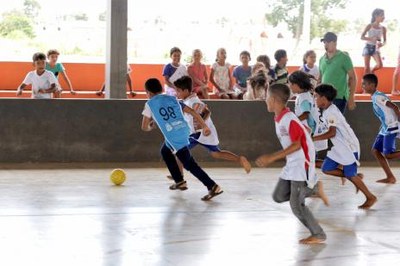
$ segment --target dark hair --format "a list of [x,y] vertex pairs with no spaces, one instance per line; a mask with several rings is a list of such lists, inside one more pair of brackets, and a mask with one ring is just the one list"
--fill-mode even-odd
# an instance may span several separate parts
[[156,94],[161,93],[163,89],[162,86],[160,82],[157,78],[149,78],[145,83],[145,90],[150,92],[154,94]]
[[308,56],[310,56],[312,54],[316,54],[314,50],[310,50],[306,51],[303,57],[303,64],[305,64],[308,62],[306,60]]
[[268,89],[269,94],[276,98],[278,98],[282,103],[286,104],[288,101],[291,95],[290,90],[288,86],[284,84],[272,84]]
[[243,55],[248,56],[250,61],[251,59],[251,57],[249,52],[245,50],[240,53],[240,57]]
[[254,90],[257,87],[264,87],[268,86],[268,79],[265,73],[265,71],[261,70],[258,71],[258,72],[253,75],[248,79],[251,86]]
[[32,58],[33,62],[35,62],[41,60],[46,60],[46,55],[44,53],[38,52],[34,54]]
[[302,71],[298,70],[289,75],[288,79],[290,83],[292,83],[298,85],[301,90],[305,91],[309,91],[313,89],[313,86],[310,79],[310,75],[307,74]]
[[178,52],[182,54],[181,50],[177,47],[173,47],[173,49],[172,47],[170,51],[170,55],[171,57],[173,53]]
[[60,54],[58,50],[54,49],[50,49],[47,53],[47,57],[48,57],[53,54],[59,55]]
[[259,55],[256,60],[257,62],[261,62],[264,63],[265,67],[269,70],[270,66],[271,68],[270,58],[266,55]]
[[376,75],[372,73],[368,74],[365,74],[362,79],[367,82],[370,83],[374,84],[375,88],[376,87],[378,86],[378,79]]
[[377,8],[373,10],[371,19],[371,23],[375,22],[376,17],[380,15],[384,14],[384,10],[379,8]]
[[331,102],[335,99],[337,94],[337,90],[332,85],[328,84],[321,84],[317,86],[314,91],[319,95],[325,97],[330,102]]
[[287,57],[287,52],[285,50],[281,49],[280,49],[276,51],[274,55],[275,60],[278,62],[282,59],[282,58]]
[[179,88],[183,90],[189,90],[187,91],[192,92],[192,78],[189,76],[187,76],[185,75],[175,81],[174,84],[177,88]]

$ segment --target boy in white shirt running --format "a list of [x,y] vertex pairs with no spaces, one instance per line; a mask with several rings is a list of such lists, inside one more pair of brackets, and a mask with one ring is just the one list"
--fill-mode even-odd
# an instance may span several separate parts
[[337,176],[342,178],[342,184],[345,180],[344,177],[350,180],[355,186],[357,190],[361,190],[367,199],[363,204],[358,207],[361,209],[369,209],[378,199],[371,193],[362,180],[362,175],[357,173],[357,167],[359,164],[360,144],[356,136],[343,115],[336,106],[332,102],[335,98],[337,93],[336,89],[331,85],[325,84],[321,84],[315,88],[315,94],[314,94],[317,106],[323,109],[323,117],[327,123],[328,131],[325,133],[318,136],[314,136],[313,140],[319,140],[330,139],[333,145],[333,146],[328,152],[322,166],[322,170],[325,174]]
[[24,80],[18,88],[17,92],[17,96],[21,95],[24,88],[28,85],[32,85],[32,98],[39,99],[51,99],[53,94],[57,89],[57,85],[58,83],[56,78],[53,73],[45,69],[46,65],[46,55],[43,53],[35,53],[33,56],[33,63],[35,70],[29,72],[26,76]]
[[275,122],[276,132],[283,149],[272,154],[262,155],[256,160],[256,164],[262,168],[278,160],[286,159],[286,164],[283,169],[273,194],[274,201],[280,203],[290,201],[290,206],[293,213],[307,229],[311,232],[311,236],[299,241],[302,244],[318,244],[326,241],[326,236],[323,230],[305,204],[305,198],[310,196],[316,192],[327,206],[328,202],[315,172],[315,149],[310,135],[295,114],[289,110],[286,106],[290,96],[290,90],[287,85],[281,84],[273,84],[267,91],[266,103],[269,112],[275,113]]
[[209,111],[205,104],[199,99],[196,93],[192,93],[192,81],[191,77],[185,75],[174,82],[178,98],[183,100],[183,103],[187,106],[202,114],[206,124],[211,129],[211,134],[207,136],[202,133],[201,128],[199,128],[198,123],[192,116],[185,114],[185,118],[188,123],[190,128],[189,149],[193,148],[199,144],[208,150],[213,158],[226,160],[230,161],[234,161],[240,164],[248,174],[251,170],[251,165],[245,156],[239,156],[229,151],[220,149],[218,145],[219,141],[217,131],[209,115]]

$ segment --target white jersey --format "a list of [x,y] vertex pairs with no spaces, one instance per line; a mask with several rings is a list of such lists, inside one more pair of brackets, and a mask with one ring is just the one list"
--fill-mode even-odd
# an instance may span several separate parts
[[[211,118],[212,117],[210,117],[205,120],[206,125],[209,127],[211,132],[210,135],[206,136],[202,133],[201,134],[197,141],[202,144],[209,145],[213,145],[215,146],[219,144],[219,141],[217,131],[215,127]],[[196,94],[192,94],[183,101],[185,105],[186,105],[192,109],[197,109],[201,111],[205,104],[200,100]],[[190,128],[190,134],[193,134],[197,132],[201,132],[201,128],[200,130],[196,130],[196,124],[192,115],[185,113],[184,115],[185,119],[188,123]],[[200,105],[200,108],[194,108],[197,106],[195,105]]]
[[36,70],[28,73],[25,78],[23,82],[23,84],[30,85],[32,85],[32,98],[39,99],[51,99],[52,97],[52,93],[39,93],[40,88],[41,89],[46,90],[50,88],[52,84],[56,84],[57,87],[58,82],[56,78],[53,73],[47,70],[46,70],[40,75],[37,74]]
[[[321,114],[315,103],[314,99],[310,91],[304,92],[296,95],[295,106],[295,113],[297,117],[308,111],[309,114],[308,119],[302,120],[303,125],[310,129],[311,134],[314,136],[320,135],[325,132],[321,129],[325,128],[320,124],[322,123],[321,118]],[[321,141],[314,141],[315,149],[318,151],[324,150],[328,148],[328,140],[323,140]]]
[[303,64],[303,66],[301,66],[299,70],[300,70],[314,77],[316,81],[317,79],[318,81],[320,74],[319,67],[315,64],[312,68],[308,67],[307,64]]
[[300,141],[302,148],[286,156],[286,164],[283,169],[280,177],[285,180],[302,181],[306,181],[311,189],[317,183],[317,176],[315,172],[315,149],[310,135],[295,114],[288,109],[285,109],[279,116],[275,118],[276,133],[281,144],[284,149],[290,146],[295,141]]
[[327,109],[323,111],[323,116],[327,124],[328,130],[331,126],[336,128],[336,135],[333,137],[331,139],[333,146],[329,152],[328,150],[327,156],[331,159],[342,165],[350,165],[356,162],[358,164],[357,158],[355,158],[354,153],[358,153],[358,157],[360,157],[360,145],[358,140],[354,132],[349,125],[343,115],[335,105],[331,104]]
[[390,101],[389,97],[385,94],[379,91],[376,91],[372,96],[373,109],[375,114],[379,119],[381,122],[381,126],[379,134],[384,135],[386,135],[399,132],[398,131],[398,118],[396,114],[393,109],[387,106],[386,107],[386,103]]

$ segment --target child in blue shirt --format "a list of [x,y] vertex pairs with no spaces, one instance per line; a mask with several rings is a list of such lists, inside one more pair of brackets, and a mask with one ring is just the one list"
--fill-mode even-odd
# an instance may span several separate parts
[[378,82],[378,77],[374,74],[367,74],[363,76],[362,87],[365,92],[371,95],[373,107],[373,110],[375,114],[381,122],[380,130],[373,145],[372,150],[374,155],[386,174],[386,178],[376,181],[380,183],[394,184],[397,181],[389,165],[387,159],[391,159],[400,158],[400,151],[396,150],[396,136],[398,135],[399,129],[398,120],[399,122],[400,112],[398,106],[391,102],[391,100],[383,93],[377,90]]
[[150,99],[146,103],[143,111],[142,130],[147,131],[151,131],[157,125],[164,137],[165,141],[161,149],[161,155],[166,164],[175,183],[169,187],[172,190],[187,190],[187,185],[176,161],[176,157],[181,161],[185,169],[189,171],[205,185],[209,193],[200,199],[207,201],[223,192],[220,186],[216,184],[200,166],[199,166],[191,155],[188,148],[190,131],[189,127],[184,117],[183,113],[189,113],[195,118],[202,127],[203,135],[210,135],[210,130],[200,115],[190,108],[177,100],[175,96],[162,94],[162,85],[158,79],[152,78],[146,81],[145,86],[146,92]]

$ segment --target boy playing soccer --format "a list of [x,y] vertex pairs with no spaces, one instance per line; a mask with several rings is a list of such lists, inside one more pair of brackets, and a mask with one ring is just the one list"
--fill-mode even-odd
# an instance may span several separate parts
[[28,85],[32,84],[32,98],[39,99],[51,99],[53,94],[57,89],[57,82],[56,78],[53,73],[45,69],[46,65],[46,55],[42,53],[35,53],[33,56],[33,63],[35,70],[28,73],[24,80],[18,88],[17,92],[17,96],[21,95],[24,88]]
[[188,148],[189,142],[189,127],[183,116],[183,112],[191,114],[199,123],[203,128],[202,132],[206,136],[210,134],[210,130],[200,115],[190,108],[182,103],[179,103],[175,96],[162,94],[162,85],[158,79],[153,78],[146,80],[145,87],[146,92],[150,99],[146,103],[143,111],[142,130],[146,131],[150,131],[155,128],[154,121],[160,129],[165,139],[165,141],[161,149],[161,155],[166,164],[175,183],[169,187],[172,190],[187,190],[187,185],[179,168],[174,153],[182,163],[185,169],[189,171],[205,185],[209,193],[200,199],[205,201],[209,200],[223,192],[220,186],[215,183],[198,165],[192,157]]
[[[234,161],[238,163],[245,169],[246,173],[249,173],[251,169],[251,166],[246,157],[237,155],[229,151],[222,150],[218,147],[219,141],[217,132],[215,127],[210,117],[204,118],[206,125],[210,128],[211,134],[207,136],[202,133],[200,128],[198,127],[198,123],[191,115],[185,114],[185,118],[189,125],[190,129],[189,149],[193,148],[199,144],[207,149],[210,153],[212,157],[218,159],[222,159],[230,161]],[[192,108],[199,113],[205,108],[205,104],[199,99],[196,93],[192,93],[192,79],[188,76],[183,76],[174,82],[176,89],[178,98],[183,100],[184,104],[189,107]]]
[[337,176],[342,178],[342,184],[345,181],[344,177],[350,180],[355,186],[357,190],[361,190],[366,197],[366,201],[358,207],[364,209],[368,209],[378,200],[367,188],[362,179],[362,175],[357,173],[357,168],[359,158],[360,148],[359,141],[343,115],[337,107],[332,103],[336,96],[336,90],[332,85],[322,84],[315,88],[315,98],[317,106],[323,109],[323,117],[327,123],[327,132],[315,137],[314,135],[313,140],[319,140],[330,139],[333,145],[333,147],[329,150],[325,159],[322,165],[322,170],[325,174]]
[[311,236],[299,241],[302,244],[317,244],[326,241],[326,236],[323,230],[318,223],[311,212],[305,205],[305,198],[312,195],[318,189],[318,194],[327,206],[327,199],[322,189],[315,173],[315,152],[313,143],[309,134],[296,115],[289,110],[286,105],[290,97],[290,90],[287,85],[281,84],[273,84],[267,91],[266,103],[269,112],[275,113],[275,119],[276,133],[279,139],[283,149],[275,153],[261,156],[256,160],[256,164],[261,167],[266,166],[278,160],[286,158],[286,164],[282,172],[273,194],[274,201],[279,203],[289,201],[292,210],[294,214],[311,233]]
[[377,182],[382,183],[395,184],[396,179],[389,166],[387,159],[400,158],[400,151],[396,151],[396,139],[399,129],[399,125],[398,125],[400,114],[398,106],[391,102],[391,100],[383,93],[377,90],[378,82],[378,77],[374,74],[367,74],[363,76],[362,87],[365,92],[371,95],[374,112],[381,122],[380,130],[373,145],[372,151],[374,155],[386,174],[386,178],[378,180]]

